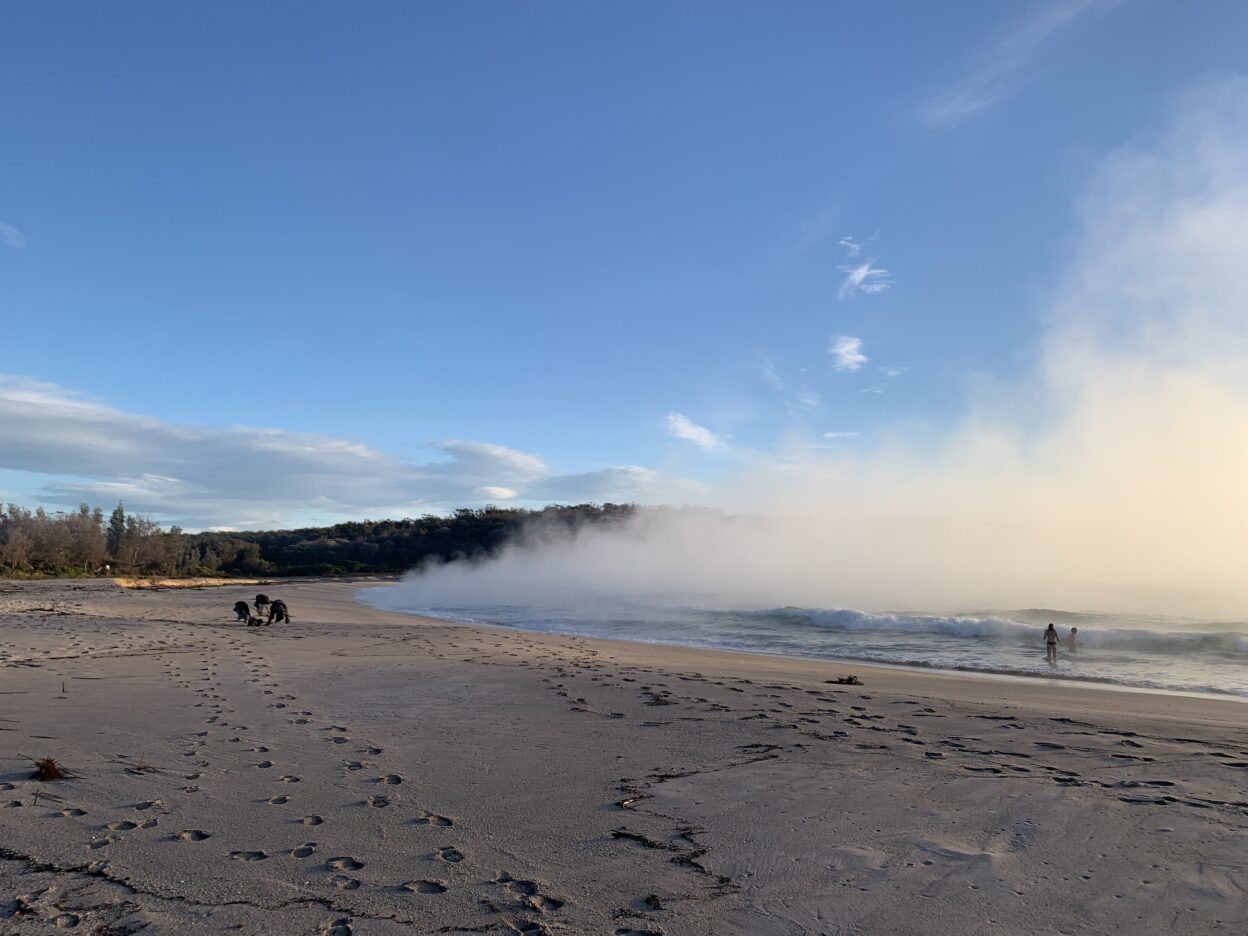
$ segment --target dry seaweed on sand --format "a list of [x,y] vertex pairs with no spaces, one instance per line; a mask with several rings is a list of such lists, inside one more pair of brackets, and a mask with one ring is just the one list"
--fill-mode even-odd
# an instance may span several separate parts
[[75,775],[55,759],[51,757],[35,758],[25,755],[19,755],[30,761],[34,768],[31,779],[42,781],[48,781],[68,779],[74,779]]
[[862,681],[855,675],[848,675],[846,676],[841,676],[833,680],[827,680],[828,683],[842,685],[852,685],[856,686],[863,685]]

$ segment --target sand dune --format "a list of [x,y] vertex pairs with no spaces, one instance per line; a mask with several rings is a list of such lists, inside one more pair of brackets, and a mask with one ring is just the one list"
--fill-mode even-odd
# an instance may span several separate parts
[[[1248,826],[1248,710],[1241,703],[627,644],[447,624],[364,609],[347,583],[267,587],[290,605],[297,624],[252,629],[232,622],[231,605],[249,589],[123,590],[108,582],[0,582],[0,932],[361,934],[446,932],[658,934],[1204,933],[1246,931],[1244,848]],[[57,758],[77,778],[36,783],[23,756]],[[863,677],[862,687],[829,683],[848,671]]]

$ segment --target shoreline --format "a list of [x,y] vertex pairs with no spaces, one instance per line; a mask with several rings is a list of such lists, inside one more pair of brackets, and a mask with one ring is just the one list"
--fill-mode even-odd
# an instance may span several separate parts
[[[1238,873],[1248,824],[1248,731],[1239,702],[1012,679],[530,632],[371,609],[356,598],[367,582],[283,585],[293,623],[256,628],[230,621],[229,607],[246,588],[151,591],[55,582],[0,593],[0,797],[6,840],[0,854],[0,931],[22,934],[56,930],[167,933],[289,932],[319,936],[388,936],[459,931],[546,936],[795,936],[854,933],[1091,936],[1112,932],[1232,933],[1248,927],[1248,895]],[[37,783],[19,754],[57,758],[76,779]],[[833,685],[834,677],[857,670],[862,686]]]
[[890,670],[1012,682],[1053,684],[1105,691],[1181,697],[1202,700],[1248,704],[1248,696],[1221,690],[1188,690],[1136,685],[1105,678],[1034,674],[1021,672],[938,666],[919,663],[899,663],[855,658],[808,655],[752,648],[731,648],[687,642],[652,639],[628,639],[561,630],[538,630],[510,624],[474,619],[470,620],[378,607],[367,601],[364,596],[365,590],[377,587],[377,583],[361,584],[356,589],[357,600],[361,606],[372,611],[439,623],[450,626],[475,627],[537,635],[544,635],[654,647],[680,648],[699,651],[825,663],[829,665]]

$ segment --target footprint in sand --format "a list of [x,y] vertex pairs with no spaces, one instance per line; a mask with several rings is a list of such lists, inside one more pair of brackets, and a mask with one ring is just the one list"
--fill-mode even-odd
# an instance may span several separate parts
[[197,829],[192,830],[183,830],[178,832],[175,837],[180,841],[189,842],[197,842],[205,840],[210,837],[209,833]]
[[416,824],[433,825],[441,827],[450,827],[454,826],[454,821],[447,817],[426,812],[412,821]]
[[229,857],[233,860],[250,861],[266,860],[269,856],[263,851],[257,850],[255,851],[234,851],[229,853]]
[[310,815],[304,817],[300,820],[302,824],[313,826],[322,824],[324,820],[320,815]]
[[384,808],[390,805],[390,800],[387,796],[381,795],[370,795],[367,799],[367,804],[373,808]]
[[328,870],[340,872],[349,871],[356,871],[361,869],[365,866],[363,862],[351,856],[339,856],[327,860],[325,865]]
[[309,857],[315,853],[315,849],[316,843],[309,842],[297,847],[289,853],[293,857],[302,859]]
[[353,931],[348,918],[341,918],[326,924],[321,931],[322,936],[352,936]]
[[285,775],[279,778],[279,782],[290,783],[296,783],[301,782],[301,778],[297,776],[293,775]]
[[63,817],[79,817],[87,815],[86,811],[78,808],[65,808],[58,814]]
[[346,761],[344,764],[345,768],[350,771],[356,771],[364,769],[364,764],[358,761]]
[[403,885],[405,889],[415,893],[434,895],[446,893],[448,889],[446,882],[434,880],[416,880]]
[[333,879],[335,885],[338,889],[350,891],[356,890],[361,887],[361,881],[345,875],[336,875]]
[[438,848],[436,853],[436,857],[441,860],[453,863],[457,863],[461,862],[465,859],[465,855],[456,848],[447,846]]
[[109,831],[129,831],[137,828],[137,824],[127,820],[117,821],[106,824]]
[[258,768],[263,769],[268,769],[273,766],[273,762],[266,760],[254,765]]
[[377,778],[377,782],[392,785],[397,785],[402,783],[403,781],[402,777],[393,774]]
[[290,797],[286,795],[278,795],[267,800],[268,803],[274,805],[282,805],[290,801]]

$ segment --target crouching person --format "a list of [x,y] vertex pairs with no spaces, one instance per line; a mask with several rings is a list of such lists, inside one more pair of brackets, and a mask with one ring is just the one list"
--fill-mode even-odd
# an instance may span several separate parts
[[268,617],[266,623],[270,625],[276,621],[279,623],[284,622],[291,623],[291,619],[284,601],[279,599],[271,602],[268,609]]

